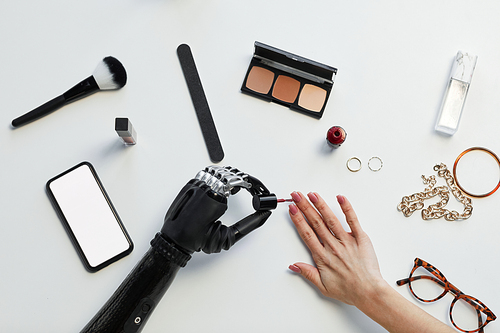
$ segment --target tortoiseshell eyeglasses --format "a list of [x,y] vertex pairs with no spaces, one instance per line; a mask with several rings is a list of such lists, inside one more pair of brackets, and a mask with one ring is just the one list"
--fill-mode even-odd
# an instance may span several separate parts
[[418,258],[414,259],[414,266],[408,278],[397,281],[398,287],[408,283],[411,293],[418,299],[423,302],[433,302],[439,300],[449,292],[455,296],[452,302],[449,311],[450,319],[455,328],[463,332],[470,333],[475,332],[484,333],[483,329],[487,324],[496,319],[496,317],[488,307],[476,298],[465,294],[448,281],[442,273],[437,268],[426,262]]

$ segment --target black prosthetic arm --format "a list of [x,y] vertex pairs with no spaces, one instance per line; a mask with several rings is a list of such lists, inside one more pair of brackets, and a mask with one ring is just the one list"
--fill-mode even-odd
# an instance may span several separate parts
[[151,242],[152,246],[100,310],[83,329],[80,333],[116,333],[121,332],[125,333],[140,332],[156,306],[171,284],[180,268],[185,266],[190,256],[179,251],[166,241],[161,235],[157,234]]
[[194,252],[217,253],[223,249],[227,250],[243,237],[264,224],[271,214],[270,210],[259,210],[229,227],[217,220],[227,211],[227,198],[232,194],[236,194],[242,186],[253,195],[268,195],[269,191],[259,180],[234,168],[213,166],[201,171],[183,187],[166,213],[162,229],[151,242],[151,247],[141,260],[129,274],[111,297],[80,333],[131,333],[140,332],[156,306],[172,282],[180,268],[185,266]]

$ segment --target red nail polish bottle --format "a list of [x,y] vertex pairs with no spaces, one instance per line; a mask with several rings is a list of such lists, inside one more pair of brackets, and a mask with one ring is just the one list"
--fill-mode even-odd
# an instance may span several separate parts
[[347,134],[343,128],[339,126],[333,126],[328,130],[326,138],[328,144],[333,148],[338,148],[345,140],[347,136]]

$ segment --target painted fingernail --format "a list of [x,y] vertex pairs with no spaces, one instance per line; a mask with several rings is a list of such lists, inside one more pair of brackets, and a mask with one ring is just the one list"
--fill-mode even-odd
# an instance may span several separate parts
[[294,204],[290,204],[292,205],[289,205],[289,212],[293,215],[297,214],[298,210],[298,209]]
[[314,204],[318,202],[319,199],[318,198],[316,194],[312,192],[310,192],[309,194],[308,192],[308,197],[310,201]]
[[341,195],[338,195],[337,198],[339,204],[344,204],[345,200],[345,197]]
[[296,273],[300,273],[301,271],[299,267],[295,265],[291,265],[290,264],[289,269],[292,271]]
[[296,203],[300,202],[301,198],[301,196],[295,191],[291,193],[291,196],[295,203],[296,201]]

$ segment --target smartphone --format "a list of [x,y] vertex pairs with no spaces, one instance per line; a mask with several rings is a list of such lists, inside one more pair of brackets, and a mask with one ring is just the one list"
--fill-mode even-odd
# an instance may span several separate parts
[[46,185],[48,195],[61,220],[74,244],[86,268],[91,272],[95,272],[128,255],[133,249],[133,244],[109,197],[106,192],[93,166],[88,162],[83,162],[49,180]]

